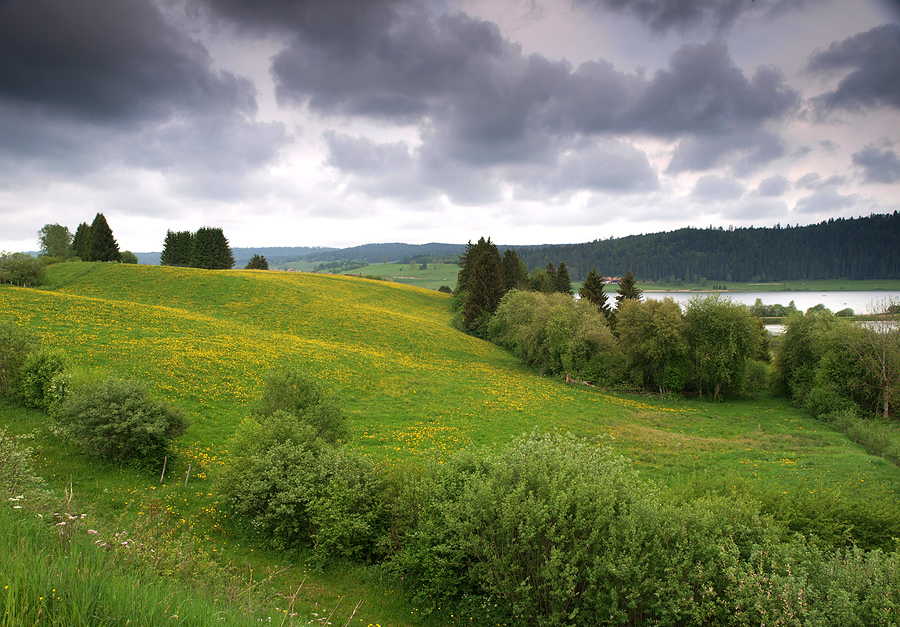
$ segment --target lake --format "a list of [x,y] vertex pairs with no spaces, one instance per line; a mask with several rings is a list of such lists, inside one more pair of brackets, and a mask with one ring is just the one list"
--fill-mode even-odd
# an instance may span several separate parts
[[712,293],[718,294],[735,302],[752,306],[759,298],[765,305],[781,304],[786,306],[793,300],[797,309],[802,312],[818,304],[823,304],[834,313],[847,308],[853,309],[855,314],[868,313],[874,303],[889,299],[900,303],[900,291],[875,291],[833,291],[829,292],[795,291],[743,292],[644,292],[644,298],[662,299],[669,296],[684,307],[690,299],[698,295],[702,297]]

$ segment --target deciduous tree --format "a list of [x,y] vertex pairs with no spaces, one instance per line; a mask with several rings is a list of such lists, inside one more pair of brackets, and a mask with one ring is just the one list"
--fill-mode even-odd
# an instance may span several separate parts
[[46,224],[38,233],[38,239],[42,255],[57,258],[64,258],[69,257],[72,253],[72,244],[73,236],[67,227],[57,224]]
[[690,300],[685,313],[690,340],[694,373],[700,387],[701,397],[704,388],[713,390],[713,401],[717,400],[724,385],[738,382],[743,375],[747,362],[757,354],[757,341],[756,324],[747,307],[716,295],[697,297]]

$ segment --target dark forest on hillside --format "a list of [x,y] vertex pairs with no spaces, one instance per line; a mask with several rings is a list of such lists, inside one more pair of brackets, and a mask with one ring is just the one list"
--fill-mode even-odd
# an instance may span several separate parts
[[582,280],[593,266],[603,275],[623,275],[630,269],[639,280],[696,282],[700,279],[745,282],[791,280],[850,279],[900,279],[900,213],[846,219],[835,219],[809,226],[779,226],[764,228],[706,229],[686,228],[670,232],[623,237],[580,244],[533,247],[517,247],[516,251],[530,269],[564,261],[567,265],[574,281]]

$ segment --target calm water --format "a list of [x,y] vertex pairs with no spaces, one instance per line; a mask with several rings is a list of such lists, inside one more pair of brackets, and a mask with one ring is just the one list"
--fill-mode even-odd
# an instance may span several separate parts
[[[818,304],[823,304],[834,313],[850,307],[856,315],[870,312],[878,303],[888,300],[900,303],[900,291],[849,291],[815,292],[782,291],[778,292],[717,292],[724,298],[750,306],[760,298],[765,305],[781,304],[787,307],[792,300],[801,313]],[[713,292],[644,292],[645,298],[662,299],[669,296],[684,307],[690,299],[698,295],[702,297]],[[766,325],[766,329],[773,334],[780,334],[784,330],[782,325]]]
[[[802,312],[818,304],[823,304],[834,313],[849,307],[857,314],[868,313],[874,304],[889,299],[900,302],[900,291],[843,291],[821,292],[779,291],[777,292],[718,292],[721,296],[746,305],[752,305],[760,298],[765,305],[781,304],[786,306],[793,300],[797,309]],[[683,306],[692,298],[698,295],[705,296],[712,292],[644,292],[645,298],[662,299],[669,296]]]

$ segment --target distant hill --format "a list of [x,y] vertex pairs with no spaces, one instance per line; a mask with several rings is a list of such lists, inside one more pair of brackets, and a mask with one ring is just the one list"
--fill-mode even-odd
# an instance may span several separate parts
[[777,225],[772,228],[703,229],[689,228],[668,232],[594,241],[590,243],[516,248],[517,252],[530,269],[564,261],[573,280],[581,280],[593,266],[603,275],[621,275],[630,270],[642,281],[673,282],[679,280],[695,283],[702,277],[712,280],[744,282],[789,280],[862,279],[900,279],[900,213],[888,214],[846,219],[833,219],[812,225],[795,227]]
[[[603,275],[622,275],[631,270],[641,281],[674,282],[698,282],[700,278],[716,281],[754,282],[759,281],[843,279],[900,279],[900,213],[845,219],[833,219],[809,226],[782,226],[755,228],[686,228],[668,232],[638,235],[574,244],[526,246],[498,246],[500,253],[512,247],[532,270],[565,261],[573,281],[581,281],[593,266]],[[341,261],[373,264],[403,262],[424,257],[453,257],[464,253],[465,244],[433,243],[417,245],[400,243],[378,243],[341,249],[313,247],[234,248],[235,268],[243,268],[254,254],[263,254],[272,267],[291,261],[322,263]],[[159,264],[159,253],[136,253],[141,264]],[[482,234],[473,234],[474,240]]]

